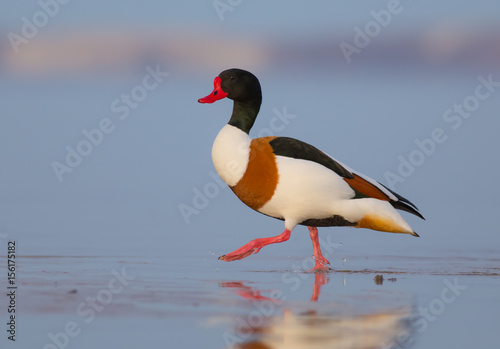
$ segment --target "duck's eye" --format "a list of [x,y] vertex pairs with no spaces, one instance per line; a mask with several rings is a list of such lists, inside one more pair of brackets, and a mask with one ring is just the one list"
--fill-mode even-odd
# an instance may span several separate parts
[[237,78],[233,75],[232,77],[231,75],[229,79],[232,81],[236,79]]

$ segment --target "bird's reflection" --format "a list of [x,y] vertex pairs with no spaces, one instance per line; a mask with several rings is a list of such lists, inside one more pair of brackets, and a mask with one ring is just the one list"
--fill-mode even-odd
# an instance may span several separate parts
[[327,284],[329,281],[328,274],[321,271],[319,271],[315,273],[315,278],[311,300],[313,302],[317,302],[320,294],[321,288],[322,286]]
[[[260,291],[257,288],[244,285],[242,281],[234,281],[232,282],[222,282],[218,285],[225,288],[233,288],[236,293],[240,296],[246,299],[251,300],[268,300],[272,301],[276,303],[282,302],[278,299],[262,296]],[[329,282],[328,274],[321,271],[315,272],[315,277],[311,299],[311,302],[317,302],[320,294],[321,287]]]
[[235,282],[221,282],[220,285],[222,287],[229,288],[233,288],[236,293],[240,296],[246,299],[251,300],[269,300],[277,303],[277,300],[268,297],[262,296],[260,291],[258,289],[244,285],[242,282],[237,281]]
[[[410,320],[412,308],[409,301],[383,293],[375,293],[360,297],[345,297],[339,296],[337,301],[330,302],[318,302],[322,287],[329,282],[329,273],[317,272],[315,274],[310,303],[285,302],[279,299],[263,296],[258,288],[247,286],[242,281],[220,283],[221,287],[232,288],[236,294],[247,300],[255,303],[257,310],[260,303],[279,304],[273,308],[272,313],[263,313],[262,321],[253,324],[249,321],[236,321],[237,325],[232,335],[227,337],[232,340],[226,342],[230,348],[240,349],[259,348],[285,348],[289,349],[300,348],[334,348],[338,349],[349,348],[365,349],[372,348],[390,348],[402,346],[400,342],[402,337],[406,348],[411,341],[411,324]],[[251,317],[257,318],[254,313]]]

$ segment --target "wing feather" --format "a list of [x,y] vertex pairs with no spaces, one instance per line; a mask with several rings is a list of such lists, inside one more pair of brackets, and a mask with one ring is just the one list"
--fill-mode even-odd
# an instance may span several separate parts
[[269,142],[275,155],[283,156],[292,158],[312,161],[324,166],[343,178],[350,187],[354,190],[355,194],[354,199],[359,198],[373,198],[389,202],[393,207],[413,214],[423,219],[425,219],[418,211],[417,207],[407,199],[378,182],[364,175],[357,173],[345,165],[310,144],[288,137],[276,137]]

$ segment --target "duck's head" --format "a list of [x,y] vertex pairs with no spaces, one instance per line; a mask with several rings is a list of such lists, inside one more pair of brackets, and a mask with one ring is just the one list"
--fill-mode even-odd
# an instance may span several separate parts
[[224,71],[217,76],[214,81],[214,89],[211,94],[197,101],[201,103],[212,103],[226,97],[234,101],[233,111],[228,124],[236,127],[248,134],[254,123],[260,108],[262,100],[262,96],[260,84],[257,78],[250,72],[240,69],[235,68]]
[[251,73],[241,69],[234,68],[223,71],[214,79],[214,89],[211,94],[197,101],[201,103],[212,103],[226,97],[244,105],[247,104],[256,104],[260,107],[262,99],[261,88],[258,79]]

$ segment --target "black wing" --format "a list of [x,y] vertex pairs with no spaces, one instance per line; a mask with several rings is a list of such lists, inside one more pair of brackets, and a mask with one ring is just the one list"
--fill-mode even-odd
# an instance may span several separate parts
[[353,174],[336,161],[322,151],[311,145],[296,139],[287,137],[278,137],[269,142],[269,143],[273,149],[274,154],[287,157],[312,161],[322,165],[333,171],[342,177],[351,179],[353,178]]

